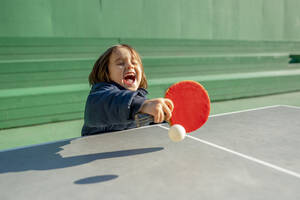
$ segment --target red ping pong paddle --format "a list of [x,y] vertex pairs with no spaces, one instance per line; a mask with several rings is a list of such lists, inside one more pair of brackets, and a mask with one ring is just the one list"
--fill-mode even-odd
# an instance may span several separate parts
[[[183,81],[176,83],[169,87],[165,94],[165,98],[171,99],[174,105],[174,109],[172,113],[172,116],[169,122],[171,126],[177,124],[178,124],[184,127],[187,133],[189,133],[198,129],[207,121],[210,111],[210,99],[207,92],[203,86],[199,83],[195,81],[191,81]],[[142,124],[148,121],[149,123],[149,116],[145,116],[147,117],[136,118],[137,126],[142,126]],[[153,118],[151,115],[150,119],[153,123]]]
[[170,120],[170,125],[179,124],[184,127],[187,133],[189,133],[198,129],[207,121],[210,111],[210,99],[207,92],[203,86],[199,83],[195,81],[182,81],[172,85],[166,92],[165,98],[171,99],[174,105],[174,109],[172,113],[172,116]]

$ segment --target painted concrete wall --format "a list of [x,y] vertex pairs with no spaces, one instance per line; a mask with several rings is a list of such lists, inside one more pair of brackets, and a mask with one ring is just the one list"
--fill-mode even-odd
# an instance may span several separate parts
[[261,40],[290,40],[300,41],[300,0],[25,0],[0,0],[0,37],[104,37],[156,38],[181,38],[204,39]]

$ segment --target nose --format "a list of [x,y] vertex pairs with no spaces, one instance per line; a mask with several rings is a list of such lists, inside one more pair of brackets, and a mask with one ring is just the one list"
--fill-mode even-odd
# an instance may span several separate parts
[[128,63],[127,66],[128,69],[134,69],[134,65],[132,63]]

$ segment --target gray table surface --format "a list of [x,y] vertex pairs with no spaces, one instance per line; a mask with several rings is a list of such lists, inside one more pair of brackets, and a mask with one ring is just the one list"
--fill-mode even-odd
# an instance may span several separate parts
[[184,141],[177,143],[172,142],[168,137],[167,130],[167,124],[144,127],[135,129],[61,141],[0,152],[0,200],[15,199],[134,199],[231,199],[252,199],[282,199],[300,199],[300,108],[284,106],[273,106],[264,108],[220,115],[211,116],[208,121],[203,127],[189,135]]

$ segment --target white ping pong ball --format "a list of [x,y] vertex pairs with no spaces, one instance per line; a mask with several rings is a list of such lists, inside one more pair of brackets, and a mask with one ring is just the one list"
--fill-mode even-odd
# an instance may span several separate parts
[[171,126],[168,132],[169,138],[174,142],[178,142],[183,140],[184,139],[186,135],[186,131],[184,127],[178,124],[174,124],[176,125]]

